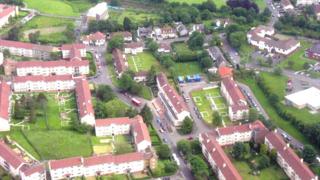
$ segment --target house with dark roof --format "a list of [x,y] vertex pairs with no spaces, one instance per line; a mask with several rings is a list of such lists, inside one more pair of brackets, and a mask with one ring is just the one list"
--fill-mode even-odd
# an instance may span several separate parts
[[320,20],[320,4],[317,4],[313,5],[313,7],[314,13],[318,21]]
[[182,97],[181,97],[175,89],[175,88],[171,86],[165,74],[163,73],[159,73],[156,78],[158,90],[159,88],[158,96],[166,110],[166,114],[173,124],[175,126],[180,126],[186,117],[190,117],[190,113],[188,108]]
[[216,67],[225,66],[227,61],[224,56],[219,47],[215,46],[211,47],[210,46],[207,50],[211,59],[213,60],[213,63]]
[[281,6],[284,11],[287,11],[295,9],[294,8],[294,7],[291,2],[290,0],[281,0],[280,3]]
[[46,168],[44,163],[40,163],[42,164],[28,165],[24,165],[20,170],[20,174],[21,180],[46,180]]
[[188,34],[189,32],[186,26],[181,22],[179,22],[175,23],[175,25],[176,31],[180,37],[188,36],[190,34]]
[[320,61],[320,43],[317,43],[315,44],[310,48],[305,51],[305,56],[311,59],[314,59]]
[[137,36],[140,38],[153,38],[154,34],[154,32],[152,28],[153,27],[138,27],[137,32]]

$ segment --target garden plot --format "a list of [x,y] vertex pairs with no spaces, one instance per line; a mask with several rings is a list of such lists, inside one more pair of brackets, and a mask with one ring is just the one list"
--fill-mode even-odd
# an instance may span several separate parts
[[141,52],[143,53],[139,53],[136,55],[128,55],[128,61],[129,69],[130,69],[135,72],[145,71],[149,71],[152,66],[159,66],[159,64],[158,62],[150,52]]

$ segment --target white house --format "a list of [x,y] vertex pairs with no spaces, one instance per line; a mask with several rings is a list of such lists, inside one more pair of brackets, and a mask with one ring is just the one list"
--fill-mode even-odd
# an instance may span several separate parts
[[79,177],[83,175],[83,158],[81,157],[71,157],[73,158],[69,158],[58,160],[50,160],[48,163],[50,174],[51,179],[54,180],[67,179],[75,177]]
[[127,42],[131,42],[133,40],[132,33],[127,31],[122,31],[124,32],[115,32],[111,33],[111,38],[118,35],[122,36],[124,41]]
[[3,169],[9,173],[14,176],[18,176],[20,171],[21,167],[26,164],[22,157],[21,157],[6,144],[5,143],[4,141],[0,140],[0,165]]
[[164,73],[160,73],[157,77],[157,86],[159,90],[158,95],[160,99],[166,110],[166,114],[175,126],[180,126],[186,117],[190,117],[190,113],[183,99],[178,93],[169,83]]
[[13,90],[16,92],[29,92],[56,91],[60,91],[73,90],[75,87],[75,83],[71,75],[66,75],[46,76],[42,76],[38,75],[40,76],[15,76],[13,79]]
[[0,81],[0,131],[10,131],[10,124],[9,126],[10,120],[11,102],[11,91],[10,84],[4,81]]
[[81,38],[82,43],[86,45],[103,46],[105,45],[106,41],[106,35],[98,31],[97,32],[84,36]]
[[315,4],[319,4],[320,2],[319,0],[297,0],[296,5],[297,6],[303,6]]
[[100,3],[99,3],[95,6],[89,9],[86,15],[87,19],[87,21],[94,20],[105,20],[109,18],[108,10],[108,6],[106,2],[102,2]]
[[0,4],[0,28],[9,23],[10,18],[13,17],[17,16],[19,13],[19,11],[18,6],[9,5],[5,4]]
[[20,175],[21,180],[46,180],[46,171],[45,164],[39,164],[31,166],[29,165],[25,165],[21,168]]
[[135,54],[133,55],[143,52],[143,43],[141,42],[130,42],[132,43],[128,43],[124,45],[124,53],[127,54]]
[[89,69],[89,61],[87,60],[79,60],[69,61],[65,60],[49,61],[38,61],[32,60],[34,61],[19,61],[15,64],[17,77],[18,76],[39,75],[49,76],[50,75],[85,75],[89,74],[90,70]]
[[176,30],[169,26],[165,26],[161,28],[155,27],[157,28],[154,28],[155,35],[158,40],[169,39],[175,38],[177,37]]

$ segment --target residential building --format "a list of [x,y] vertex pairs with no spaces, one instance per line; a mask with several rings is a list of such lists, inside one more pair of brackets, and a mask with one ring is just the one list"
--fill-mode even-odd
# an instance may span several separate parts
[[9,23],[10,18],[17,16],[19,13],[19,11],[18,6],[4,4],[0,4],[0,28]]
[[166,39],[170,39],[178,37],[177,36],[175,29],[171,28],[173,27],[167,26],[165,26],[161,28],[156,28],[154,29],[156,37],[159,40]]
[[142,42],[130,42],[132,43],[128,43],[124,45],[124,53],[127,54],[131,54],[135,55],[135,54],[143,52],[143,46],[144,46]]
[[132,35],[132,33],[127,31],[122,31],[124,32],[115,32],[111,33],[111,38],[117,35],[118,35],[122,36],[125,42],[131,42],[133,40]]
[[109,18],[108,10],[108,6],[106,2],[102,2],[100,3],[99,3],[95,6],[89,9],[86,15],[87,19],[87,21],[96,20],[105,20]]
[[170,53],[171,52],[171,48],[170,44],[166,43],[161,43],[160,42],[159,47],[157,51],[161,53]]
[[265,139],[265,143],[268,147],[270,151],[273,149],[275,149],[277,153],[277,161],[279,165],[284,171],[290,179],[295,180],[318,180],[318,176],[315,175],[303,161],[303,159],[300,159],[294,151],[290,148],[289,144],[286,144],[285,142],[280,135],[275,132],[270,132],[266,135]]
[[193,32],[197,32],[196,31],[201,33],[205,33],[205,28],[204,24],[192,24],[189,31],[189,34],[190,36]]
[[152,28],[153,27],[138,27],[137,32],[137,36],[140,38],[153,38],[154,34],[154,32]]
[[90,70],[89,69],[89,61],[85,60],[79,60],[69,61],[65,60],[49,61],[38,61],[34,60],[32,61],[20,61],[15,63],[16,71],[17,76],[39,75],[47,76],[52,75],[85,75],[89,74]]
[[206,158],[213,170],[219,180],[242,180],[242,178],[230,160],[221,147],[215,139],[214,136],[209,133],[202,133],[199,135],[199,139],[201,146],[202,152],[205,158]]
[[83,175],[83,158],[81,157],[71,157],[73,158],[69,158],[58,160],[50,160],[48,163],[50,174],[51,180],[69,179],[70,178],[79,177]]
[[281,0],[280,2],[281,6],[284,11],[294,10],[294,6],[292,4],[290,0]]
[[13,77],[13,91],[16,92],[41,92],[46,91],[44,92],[56,91],[60,91],[73,90],[75,87],[75,83],[71,75],[63,75],[47,76],[38,75],[34,76],[17,76]]
[[159,90],[158,95],[160,99],[166,110],[166,114],[174,125],[175,126],[180,126],[186,117],[190,117],[190,113],[183,99],[174,88],[170,85],[166,76],[164,73],[161,73],[157,75],[157,86]]
[[10,131],[10,121],[11,103],[11,91],[10,84],[3,80],[1,81],[0,82],[0,120],[0,132],[5,131]]
[[133,81],[139,82],[143,82],[147,81],[148,73],[147,71],[140,71],[135,73],[133,79],[135,80]]
[[320,1],[318,0],[297,0],[296,5],[297,6],[304,6],[309,5],[316,4],[320,3]]
[[21,180],[46,180],[46,169],[45,164],[39,164],[31,166],[29,165],[25,165],[21,168],[20,175]]
[[233,77],[233,69],[229,67],[225,66],[220,66],[218,70],[218,73],[221,79],[222,78]]
[[269,52],[270,53],[278,53],[284,55],[288,55],[290,54],[300,47],[300,42],[292,38],[290,38],[283,40],[272,37],[274,34],[274,29],[273,27],[261,26],[260,26],[252,28],[247,34],[247,37],[248,43],[254,46],[255,46],[261,50],[265,50]]
[[315,15],[318,21],[320,20],[320,4],[317,4],[313,6],[314,12]]
[[210,47],[206,50],[208,51],[209,55],[213,61],[213,64],[217,67],[219,68],[221,66],[225,66],[227,61],[224,56],[222,52],[219,47],[215,46],[211,47]]
[[95,119],[94,112],[89,84],[85,77],[76,77],[75,80],[76,86],[75,88],[77,105],[80,122],[89,125],[94,126],[95,122]]
[[50,54],[53,52],[58,52],[58,48],[57,48],[50,46],[34,44],[21,42],[16,41],[4,40],[0,39],[0,51],[8,50],[9,51],[11,55],[28,57],[32,58],[45,59],[50,59]]
[[81,38],[82,43],[86,45],[100,46],[104,46],[106,42],[106,35],[98,31],[97,32],[84,36]]
[[[320,61],[320,43],[317,43],[315,44],[310,48],[305,51],[305,55],[306,57]],[[319,9],[320,11],[320,7],[319,5]]]
[[114,64],[115,70],[117,74],[118,78],[121,77],[124,72],[127,71],[128,67],[128,63],[126,59],[126,57],[122,52],[120,49],[114,49],[112,53],[113,57]]
[[21,167],[26,164],[26,163],[20,155],[18,154],[6,144],[5,143],[3,140],[0,140],[0,165],[2,168],[13,176],[18,176],[20,171]]
[[225,98],[229,106],[228,109],[229,114],[229,118],[233,121],[235,121],[248,118],[247,117],[249,112],[249,108],[246,100],[244,96],[236,83],[233,79],[233,77],[224,77],[226,78],[222,78],[221,85],[221,92],[222,94]]
[[176,31],[180,37],[188,36],[189,34],[189,32],[187,28],[183,23],[179,22],[177,23],[176,24]]
[[61,46],[62,57],[63,59],[74,60],[81,60],[82,58],[86,58],[86,48],[84,44],[65,44]]

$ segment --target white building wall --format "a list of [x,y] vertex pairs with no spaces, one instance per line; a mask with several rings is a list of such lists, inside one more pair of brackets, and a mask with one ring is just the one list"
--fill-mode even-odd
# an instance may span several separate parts
[[129,134],[130,132],[130,124],[126,124],[120,125],[112,124],[109,126],[103,126],[95,127],[96,135],[96,136],[100,137],[105,136],[117,135],[124,134]]
[[94,126],[95,124],[95,118],[93,114],[88,114],[80,118],[80,121],[83,125],[83,123],[89,125]]
[[67,178],[66,175],[70,176],[68,177],[70,178],[74,177],[78,177],[82,176],[83,172],[83,166],[74,166],[70,167],[57,169],[54,170],[50,169],[50,175],[52,180],[56,180],[65,179]]
[[24,176],[26,175],[23,173],[21,173],[20,178],[21,176],[21,180],[46,180],[46,175],[45,173],[41,173],[38,172],[34,173],[28,176]]

